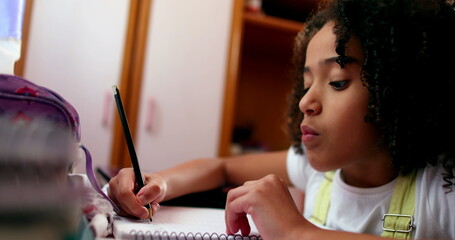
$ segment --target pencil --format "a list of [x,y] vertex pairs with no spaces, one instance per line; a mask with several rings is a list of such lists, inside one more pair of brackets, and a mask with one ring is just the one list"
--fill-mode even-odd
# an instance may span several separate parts
[[[136,182],[138,187],[137,192],[143,187],[145,186],[144,182],[139,165],[137,156],[132,138],[127,119],[126,115],[121,98],[119,88],[115,85],[113,85],[114,96],[119,114],[126,141],[132,164],[135,176]],[[144,206],[148,209],[150,222],[152,220],[153,212],[150,203],[149,203]]]

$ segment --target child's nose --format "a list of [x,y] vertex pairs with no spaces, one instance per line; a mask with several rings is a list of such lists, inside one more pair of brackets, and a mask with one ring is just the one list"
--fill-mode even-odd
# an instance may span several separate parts
[[299,103],[299,107],[301,111],[304,115],[304,117],[319,114],[322,110],[322,106],[320,102],[321,101],[318,101],[314,94],[313,94],[310,89],[302,98]]

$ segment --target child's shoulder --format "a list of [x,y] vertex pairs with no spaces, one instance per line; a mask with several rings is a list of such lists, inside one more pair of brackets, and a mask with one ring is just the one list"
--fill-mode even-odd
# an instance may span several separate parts
[[[424,188],[433,190],[437,192],[441,192],[446,193],[451,189],[443,186],[447,184],[447,183],[444,179],[444,178],[446,174],[446,169],[440,164],[438,164],[434,166],[429,165],[423,169],[420,170],[417,177],[419,179],[417,180],[421,182],[421,188]],[[455,196],[455,190],[452,185],[452,188]],[[452,179],[452,182],[455,182],[455,179]],[[455,169],[451,170],[454,171]]]
[[[452,196],[450,197],[455,197],[455,187],[452,182],[452,185],[447,187],[448,183],[445,179],[446,173],[446,169],[440,164],[433,166],[429,165],[423,169],[419,170],[417,177],[417,183],[422,194],[424,193],[433,194],[426,197],[445,197],[445,195]],[[455,178],[450,180],[455,183]]]
[[420,171],[419,172],[417,178],[417,193],[416,212],[420,215],[415,217],[417,221],[421,221],[421,225],[432,226],[426,229],[426,231],[431,231],[434,236],[439,236],[451,239],[455,239],[455,208],[452,206],[455,202],[455,190],[452,184],[452,192],[446,187],[443,186],[448,183],[444,180],[445,168],[441,165],[434,166],[428,166]]

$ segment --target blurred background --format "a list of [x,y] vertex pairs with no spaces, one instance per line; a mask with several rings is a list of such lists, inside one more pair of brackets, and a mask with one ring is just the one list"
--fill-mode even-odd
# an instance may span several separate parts
[[[111,90],[112,85],[117,84],[120,88],[142,169],[146,171],[160,170],[194,158],[222,156],[255,152],[287,149],[290,143],[286,131],[287,96],[293,84],[289,71],[294,36],[304,27],[303,21],[317,5],[316,0],[217,0],[114,0],[24,0],[15,2],[19,4],[17,12],[23,15],[23,22],[18,21],[22,35],[16,38],[11,56],[15,63],[14,69],[8,65],[8,71],[54,90],[59,93],[75,107],[79,113],[82,129],[82,143],[91,151],[95,165],[104,169],[109,173],[130,165],[130,161]],[[84,172],[84,162],[80,161],[75,172]]]
[[[290,73],[293,39],[304,27],[303,22],[318,5],[315,0],[59,0],[0,0],[0,73],[20,76],[55,91],[72,104],[79,113],[82,135],[81,141],[91,152],[95,166],[106,174],[106,179],[100,177],[102,185],[120,168],[130,166],[130,160],[112,93],[112,85],[119,85],[142,171],[157,171],[194,158],[223,156],[287,149],[290,144],[286,130],[287,97],[293,85],[293,77]],[[75,163],[74,173],[85,173],[85,159],[78,149],[77,143],[60,134],[54,135],[56,129],[39,121],[29,125],[15,125],[0,119],[0,239],[68,239],[78,239],[85,231],[80,229],[80,203],[84,201],[84,191],[71,183],[66,176],[70,167]],[[199,197],[191,202],[201,202]]]

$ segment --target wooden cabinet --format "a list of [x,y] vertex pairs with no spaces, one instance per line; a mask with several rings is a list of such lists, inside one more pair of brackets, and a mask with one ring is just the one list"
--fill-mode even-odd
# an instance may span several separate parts
[[[287,97],[294,83],[293,78],[290,74],[293,42],[295,36],[304,26],[302,22],[286,19],[286,7],[300,13],[301,19],[306,19],[310,10],[316,6],[314,1],[264,1],[271,13],[280,15],[279,17],[262,14],[243,12],[244,0],[236,0],[234,8],[233,28],[231,38],[231,48],[225,93],[223,128],[220,142],[219,155],[226,156],[238,153],[238,147],[241,147],[240,153],[252,151],[265,151],[282,150],[288,148],[290,144],[289,138],[286,133],[287,129],[286,123]],[[278,5],[282,7],[280,11],[273,10]]]

